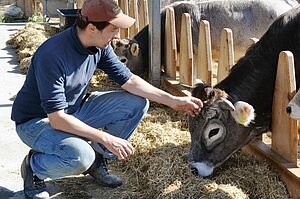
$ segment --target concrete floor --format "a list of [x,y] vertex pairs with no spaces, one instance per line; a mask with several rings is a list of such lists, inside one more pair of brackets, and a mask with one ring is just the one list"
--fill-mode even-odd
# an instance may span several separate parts
[[15,131],[14,123],[10,119],[11,109],[14,97],[23,84],[25,77],[26,76],[19,73],[17,55],[14,48],[5,42],[10,39],[11,35],[19,29],[24,27],[24,24],[0,24],[0,94],[0,144],[0,198],[23,198],[22,188],[23,190],[22,180],[20,173],[20,165],[24,157],[28,152],[29,148],[21,142]]
[[[14,48],[6,43],[11,37],[11,35],[19,29],[24,28],[25,24],[0,24],[0,199],[24,199],[23,190],[23,180],[20,174],[20,167],[23,160],[29,149],[19,138],[15,130],[15,124],[10,118],[13,101],[15,96],[22,86],[26,76],[20,73],[19,67],[18,56]],[[55,183],[51,184],[47,183],[47,187],[52,197],[50,198],[60,199],[65,198],[55,194],[59,192],[60,186],[56,186]]]

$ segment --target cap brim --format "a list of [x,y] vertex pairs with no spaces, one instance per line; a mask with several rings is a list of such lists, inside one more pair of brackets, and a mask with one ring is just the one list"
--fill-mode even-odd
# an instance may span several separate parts
[[122,12],[120,12],[116,17],[109,21],[110,24],[111,22],[111,24],[116,26],[116,27],[125,29],[130,27],[134,24],[136,20],[134,18],[130,17],[127,15],[126,15]]

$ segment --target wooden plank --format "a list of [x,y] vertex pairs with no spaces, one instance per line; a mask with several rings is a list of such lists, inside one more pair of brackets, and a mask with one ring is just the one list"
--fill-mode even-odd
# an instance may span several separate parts
[[140,0],[140,5],[139,20],[139,28],[140,30],[144,28],[147,24],[148,26],[149,21],[148,16],[148,4],[147,0]]
[[34,1],[32,0],[25,0],[24,3],[25,7],[24,5],[25,9],[24,7],[24,13],[26,17],[31,17],[33,15]]
[[191,95],[192,87],[187,87],[189,86],[183,87],[185,86],[181,85],[179,81],[174,78],[169,77],[165,76],[164,75],[161,79],[161,88],[172,94],[176,96],[189,96]]
[[170,7],[166,9],[166,13],[165,30],[165,42],[164,46],[165,50],[165,60],[166,66],[165,64],[166,73],[169,77],[176,78],[176,68],[177,52],[176,33],[175,26],[175,22],[174,9]]
[[145,26],[149,24],[149,15],[148,4],[148,0],[144,0],[143,2],[144,6],[143,5],[144,9],[144,24]]
[[296,89],[295,75],[293,54],[288,51],[284,51],[279,54],[279,59],[278,63],[274,94],[273,101],[272,126],[272,149],[276,151],[286,159],[292,162],[296,165],[297,163],[297,121],[289,117],[286,113],[286,108],[289,101],[289,94],[295,91]]
[[192,41],[191,26],[191,22],[190,15],[187,13],[182,14],[182,15],[180,43],[180,61],[179,59],[180,66],[179,68],[180,72],[179,74],[180,78],[180,82],[183,84],[189,85],[193,85],[195,81],[194,82],[193,61],[193,56]]
[[218,69],[217,80],[217,82],[219,82],[223,80],[228,74],[231,67],[233,66],[234,62],[234,58],[233,41],[233,37],[231,29],[225,28],[221,30],[220,54],[219,61]]
[[134,24],[135,25],[132,25],[129,29],[129,37],[132,38],[139,32],[139,19],[138,12],[137,1],[139,0],[132,0],[130,1],[130,5],[129,16],[130,16],[136,20]]
[[253,154],[256,158],[257,159],[262,160],[266,159],[270,166],[274,167],[278,172],[281,178],[285,184],[291,197],[294,199],[300,199],[300,168],[293,163],[285,159],[261,141],[259,140],[255,140],[248,144],[242,149],[248,153]]
[[149,65],[149,73],[148,82],[157,87],[159,87],[161,82],[161,47],[162,49],[161,42],[161,26],[160,5],[160,1],[150,1],[148,2],[149,8],[149,14],[150,18],[149,25]]
[[76,7],[77,9],[81,9],[83,4],[85,0],[76,0]]
[[212,57],[211,42],[210,29],[210,25],[208,21],[204,20],[200,21],[199,34],[197,60],[197,64],[196,68],[197,74],[196,78],[199,79],[212,86],[213,85],[212,80],[213,80],[212,73]]
[[[128,15],[129,14],[128,1],[129,0],[119,0],[118,4],[119,4],[120,7],[124,14]],[[129,36],[129,29],[120,29],[120,38],[128,38]]]

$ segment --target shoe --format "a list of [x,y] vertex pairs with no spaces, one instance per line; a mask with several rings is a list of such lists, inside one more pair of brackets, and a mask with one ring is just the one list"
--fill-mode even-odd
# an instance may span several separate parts
[[105,160],[102,155],[96,152],[96,157],[94,162],[90,168],[85,172],[83,173],[84,175],[88,174],[94,178],[97,183],[103,186],[107,187],[114,188],[118,187],[122,185],[122,179],[116,175],[110,174],[107,168],[106,162],[106,158]]
[[33,172],[30,166],[30,159],[32,155],[35,152],[32,150],[30,150],[28,155],[26,155],[22,163],[21,168],[21,175],[23,179],[24,183],[24,194],[26,199],[47,199],[49,198],[49,194],[46,189],[46,185],[44,181],[38,178]]

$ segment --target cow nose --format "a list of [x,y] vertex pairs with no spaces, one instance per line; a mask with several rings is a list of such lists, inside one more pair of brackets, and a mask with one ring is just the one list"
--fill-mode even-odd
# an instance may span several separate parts
[[214,167],[210,166],[205,163],[201,162],[195,162],[193,163],[192,163],[191,167],[192,173],[198,176],[204,177],[208,177],[209,176],[213,173]]
[[286,109],[286,112],[289,114],[291,114],[292,110],[290,106],[289,105]]
[[125,64],[127,63],[127,59],[123,58],[121,58],[120,61]]
[[198,172],[197,168],[193,167],[191,168],[192,174],[193,174],[197,176],[198,176]]

